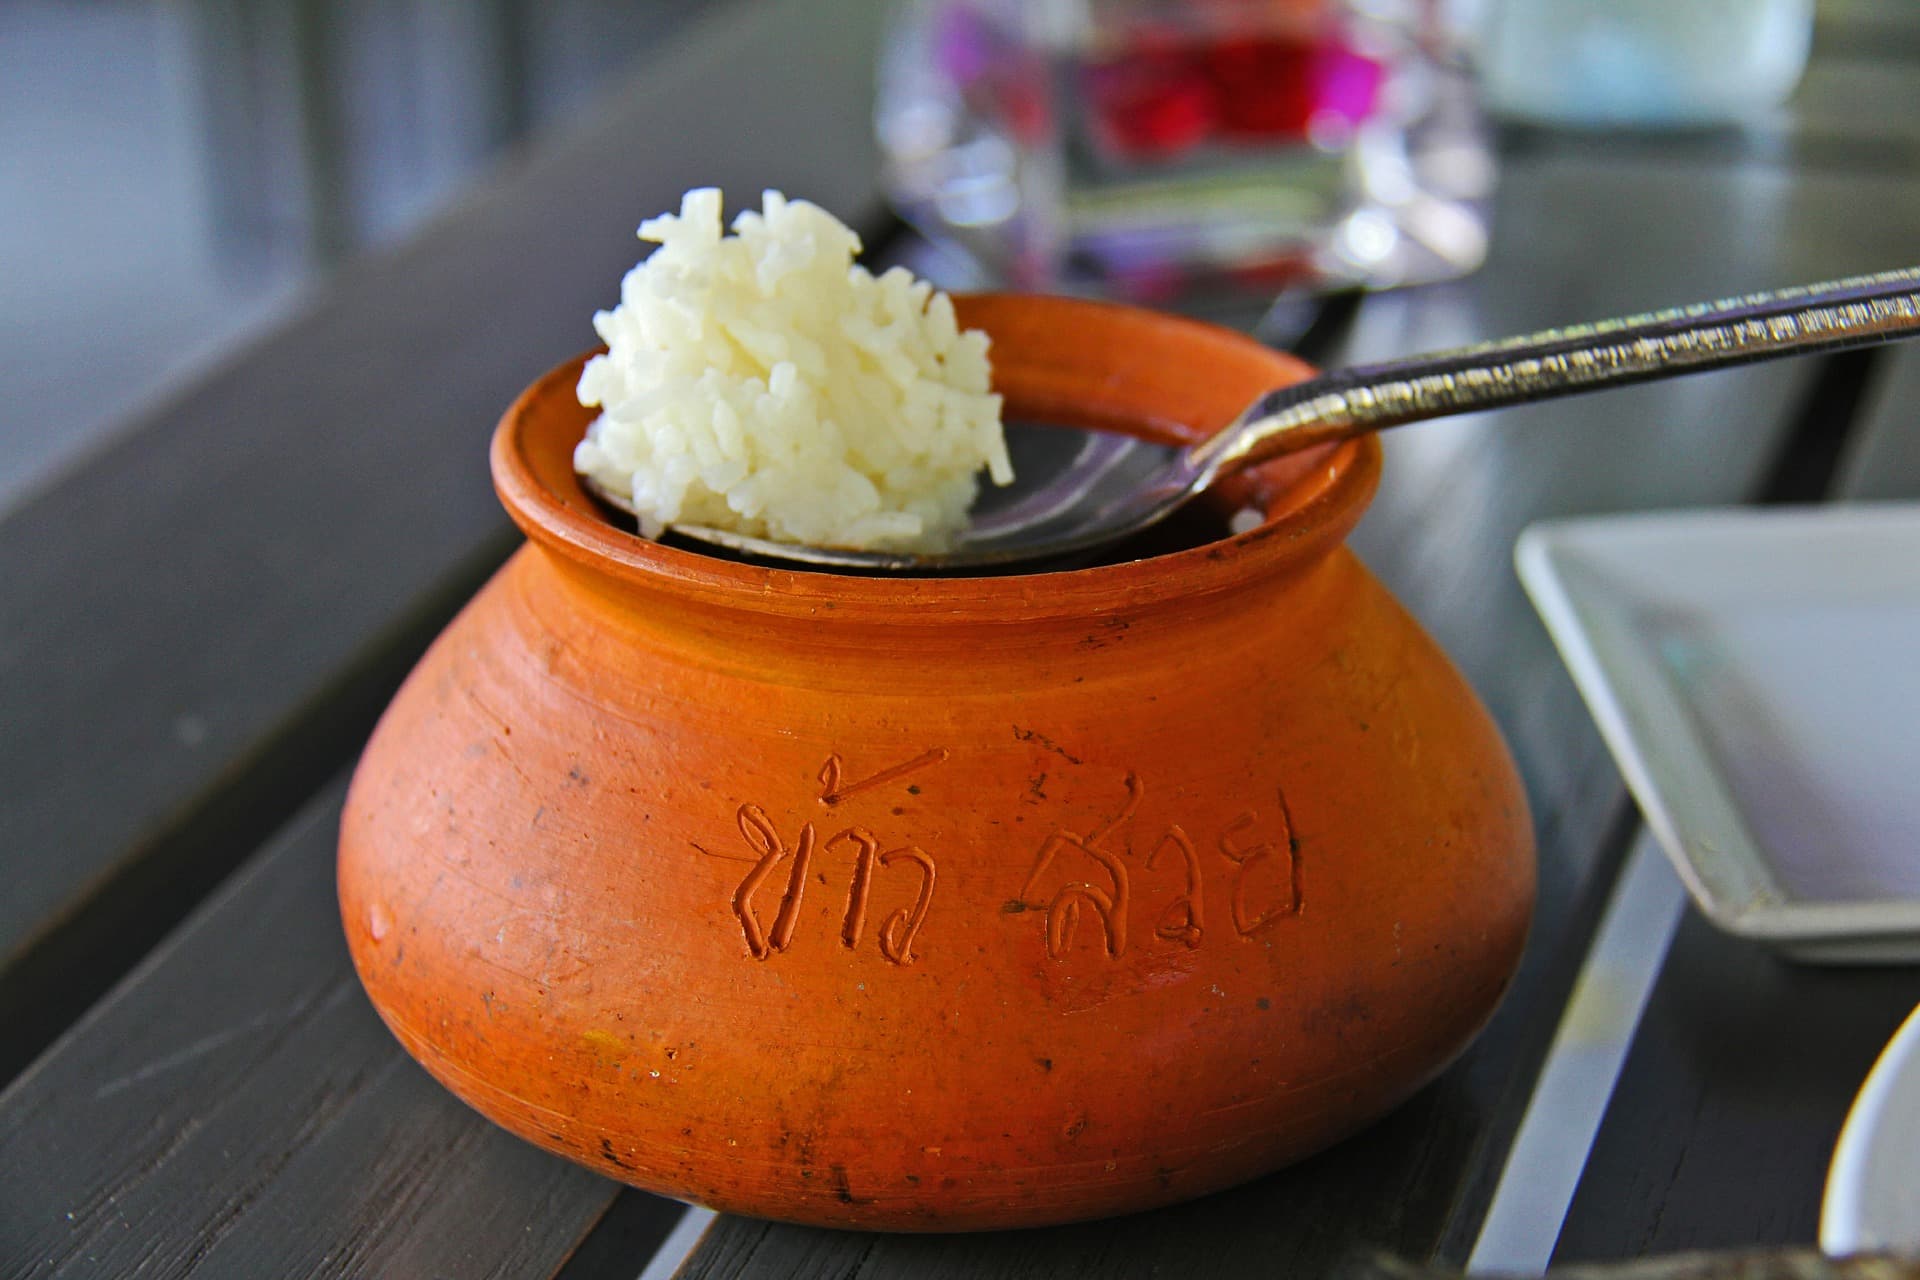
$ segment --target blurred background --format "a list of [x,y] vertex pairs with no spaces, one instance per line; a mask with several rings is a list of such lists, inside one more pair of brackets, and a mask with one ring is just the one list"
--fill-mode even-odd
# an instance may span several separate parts
[[0,4],[0,511],[49,480],[137,406],[201,369],[283,315],[326,273],[356,254],[396,241],[461,195],[503,148],[580,114],[634,58],[703,8],[695,0],[10,0]]
[[[1648,130],[1697,130],[1715,147],[1792,148],[1819,115],[1781,110],[1822,30],[1875,31],[1860,15],[1901,0],[1430,0],[916,0],[898,5],[876,70],[876,127],[894,207],[939,247],[948,279],[1115,293],[1170,306],[1199,290],[1254,295],[1419,283],[1471,271],[1485,253],[1499,129],[1584,130],[1605,141]],[[412,230],[468,190],[505,149],[579,117],[647,48],[717,5],[670,0],[9,0],[0,13],[0,511],[44,485],[130,412],[285,315],[329,271]],[[1867,86],[1852,96],[1826,84],[1822,110],[1898,110]],[[750,22],[754,0],[727,0]]]

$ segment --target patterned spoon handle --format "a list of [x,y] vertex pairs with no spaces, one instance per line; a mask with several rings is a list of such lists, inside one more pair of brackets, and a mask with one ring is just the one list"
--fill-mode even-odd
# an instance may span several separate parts
[[1483,410],[1791,355],[1875,344],[1920,333],[1920,267],[1551,330],[1403,360],[1344,369],[1270,393],[1248,409],[1234,426],[1193,447],[1192,460],[1216,475],[1310,447],[1413,421]]

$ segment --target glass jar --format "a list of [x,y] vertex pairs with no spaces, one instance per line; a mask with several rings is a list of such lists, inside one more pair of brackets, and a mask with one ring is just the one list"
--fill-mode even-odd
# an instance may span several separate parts
[[1456,30],[1429,0],[914,0],[896,18],[881,65],[877,121],[889,192],[904,216],[928,236],[964,250],[995,279],[1014,285],[1162,301],[1194,287],[1385,286],[1442,279],[1469,271],[1484,259],[1493,162]]

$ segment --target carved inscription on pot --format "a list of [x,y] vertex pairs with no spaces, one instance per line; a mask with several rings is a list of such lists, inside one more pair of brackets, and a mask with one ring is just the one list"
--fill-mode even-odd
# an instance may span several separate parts
[[[753,863],[732,893],[731,907],[752,957],[760,961],[787,950],[793,943],[815,856],[852,854],[840,931],[841,945],[852,951],[862,944],[876,871],[911,868],[919,873],[914,901],[889,913],[877,928],[877,945],[884,959],[903,967],[916,959],[915,943],[929,911],[938,878],[934,857],[915,844],[892,845],[857,823],[846,825],[821,838],[813,820],[803,822],[789,843],[762,806],[749,802],[736,808],[735,822],[749,852],[745,856],[701,849],[704,853]],[[851,796],[943,762],[950,752],[936,747],[904,762],[849,781],[839,754],[830,755],[817,774],[820,804],[830,809]],[[770,899],[778,888],[777,905]]]
[[[813,822],[803,823],[792,845],[785,842],[764,810],[749,802],[740,806],[735,816],[742,836],[757,856],[732,896],[731,904],[753,958],[762,960],[788,949],[793,940],[816,846],[828,851],[848,849],[854,854],[840,936],[844,947],[856,950],[863,937],[875,869],[910,863],[920,874],[915,902],[892,913],[878,927],[878,944],[883,957],[897,965],[911,964],[916,957],[913,946],[932,901],[938,871],[932,857],[917,846],[904,845],[882,851],[882,842],[867,829],[852,825],[818,841]],[[782,892],[769,925],[762,915],[761,892],[783,862],[788,867]]]
[[857,793],[898,779],[946,760],[950,753],[946,748],[933,748],[911,759],[852,781],[843,778],[844,767],[841,757],[836,753],[830,755],[817,775],[822,789],[819,798],[821,803],[832,806]]
[[[1207,911],[1207,879],[1201,846],[1178,821],[1145,833],[1129,830],[1146,790],[1137,772],[1125,775],[1125,799],[1111,817],[1085,832],[1057,827],[1042,842],[1019,893],[1003,910],[1012,915],[1042,911],[1046,952],[1054,960],[1066,956],[1084,927],[1098,926],[1100,947],[1109,958],[1119,958],[1129,947],[1135,851],[1147,850],[1137,869],[1144,885],[1158,885],[1164,876],[1177,876],[1178,893],[1154,921],[1154,939],[1196,949],[1211,936]],[[1211,843],[1225,882],[1229,921],[1235,935],[1247,940],[1302,911],[1304,905],[1298,844],[1283,793],[1276,789],[1272,807],[1245,809],[1217,830]],[[1041,886],[1058,881],[1050,896]]]
[[[1079,944],[1117,960],[1133,943],[1132,921],[1137,893],[1166,904],[1152,918],[1150,943],[1198,948],[1222,931],[1209,914],[1209,880],[1216,900],[1224,896],[1226,926],[1238,939],[1250,939],[1303,911],[1300,852],[1285,797],[1276,789],[1270,806],[1250,807],[1199,839],[1178,821],[1142,832],[1134,820],[1147,791],[1138,773],[1126,772],[1123,798],[1111,815],[1082,831],[1058,825],[1041,841],[1018,893],[1001,908],[1004,915],[1039,914],[1047,956],[1059,961]],[[823,837],[815,820],[802,821],[789,839],[763,807],[747,801],[733,815],[746,853],[701,849],[712,856],[751,863],[729,900],[751,957],[763,961],[789,949],[795,939],[810,878],[828,892],[845,884],[838,940],[849,951],[864,944],[875,877],[895,868],[918,873],[913,902],[889,912],[875,930],[877,948],[889,963],[911,965],[939,881],[935,857],[917,844],[894,843],[857,822],[839,826]],[[854,794],[900,780],[946,761],[949,751],[936,747],[908,760],[849,781],[840,756],[832,754],[818,771],[818,803],[830,811]],[[846,867],[845,879],[813,868],[828,859]]]

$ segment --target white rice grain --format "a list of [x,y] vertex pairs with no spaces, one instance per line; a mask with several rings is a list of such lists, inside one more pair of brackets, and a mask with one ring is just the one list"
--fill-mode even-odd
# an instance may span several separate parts
[[601,410],[574,454],[576,470],[632,502],[649,537],[674,523],[706,524],[776,541],[868,549],[938,552],[965,526],[981,469],[1000,485],[1013,479],[1002,430],[1000,397],[990,391],[987,335],[958,328],[951,299],[897,267],[877,277],[852,262],[860,244],[854,232],[817,206],[767,191],[761,209],[736,216],[732,235],[722,235],[719,191],[688,191],[679,212],[646,220],[638,234],[660,247],[625,276],[620,305],[593,318],[608,352],[587,362],[577,388],[581,403]]

